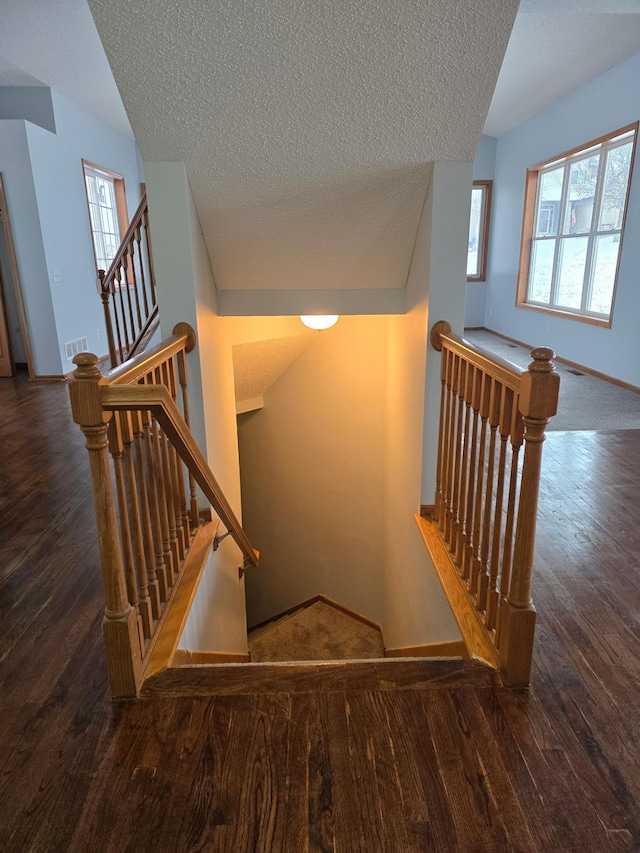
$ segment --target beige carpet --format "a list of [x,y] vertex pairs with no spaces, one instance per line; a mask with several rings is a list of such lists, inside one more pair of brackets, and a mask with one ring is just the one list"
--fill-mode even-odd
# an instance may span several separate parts
[[265,662],[315,660],[333,660],[379,658],[385,657],[381,631],[366,624],[323,601],[319,601],[248,633],[251,662]]
[[[615,430],[640,429],[640,394],[574,369],[560,362],[556,362],[556,368],[561,378],[557,415],[549,422],[548,431]],[[484,330],[465,330],[464,337],[481,347],[524,368],[531,362],[529,351]]]

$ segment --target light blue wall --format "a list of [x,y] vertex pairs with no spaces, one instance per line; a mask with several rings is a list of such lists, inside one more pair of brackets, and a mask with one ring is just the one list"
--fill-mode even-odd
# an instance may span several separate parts
[[21,86],[1,86],[0,91],[0,119],[21,119],[29,121],[55,133],[55,120],[51,88],[40,86],[25,87]]
[[[20,277],[36,373],[56,375],[62,373],[50,291],[36,195],[27,142],[26,122],[17,120],[0,120],[0,170],[2,174],[18,269]],[[10,321],[13,325],[18,319],[12,313]]]
[[640,385],[640,346],[638,342],[638,319],[640,315],[640,288],[637,283],[640,263],[640,156],[636,159],[630,194],[625,233],[621,250],[619,273],[612,328],[608,329],[515,307],[516,281],[518,270],[526,168],[640,119],[640,52],[498,139],[494,184],[492,220],[490,239],[485,326],[531,345],[547,345],[553,347],[558,355],[634,385]]
[[[86,160],[124,176],[130,219],[140,200],[138,161],[134,140],[118,132],[57,92],[52,91],[57,130],[54,134],[30,123],[26,125],[27,137],[46,263],[47,282],[50,289],[57,340],[58,360],[61,364],[61,371],[52,364],[39,371],[45,373],[65,373],[74,368],[65,358],[64,343],[84,336],[88,338],[89,350],[101,355],[107,354],[102,305],[96,291],[96,273],[81,160]],[[61,281],[54,281],[54,271],[61,273]]]
[[[485,282],[468,282],[466,290],[465,317],[464,327],[482,327],[484,322],[486,303],[486,293],[487,287]],[[487,135],[482,135],[477,149],[473,167],[473,180],[494,180],[497,140]]]

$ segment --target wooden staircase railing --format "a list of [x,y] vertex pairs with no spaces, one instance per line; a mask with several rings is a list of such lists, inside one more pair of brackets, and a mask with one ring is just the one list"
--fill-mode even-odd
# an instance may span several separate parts
[[435,539],[427,521],[420,520],[421,528],[465,639],[475,645],[478,656],[486,658],[498,668],[506,686],[525,686],[529,683],[536,617],[531,595],[534,548],[542,453],[546,425],[557,410],[559,377],[551,360],[555,355],[550,348],[535,348],[527,371],[482,350],[454,334],[446,321],[439,321],[431,330],[432,347],[442,352],[441,373],[442,386],[436,492],[433,522],[440,544]]
[[146,193],[142,199],[124,236],[120,246],[108,270],[98,270],[97,286],[103,303],[110,361],[113,368],[142,351],[158,326],[158,307],[156,302],[155,279]]
[[[114,698],[137,696],[146,674],[158,670],[151,660],[160,634],[166,639],[169,624],[176,642],[183,626],[187,608],[179,619],[171,618],[171,603],[178,597],[183,603],[195,590],[208,552],[202,543],[211,543],[221,520],[244,554],[244,565],[257,565],[258,557],[190,433],[186,355],[195,345],[195,334],[187,323],[175,326],[172,338],[102,375],[98,367],[99,358],[91,353],[77,354],[70,392],[73,417],[85,435],[91,468],[106,605],[103,625],[108,669]],[[201,524],[196,492],[197,482],[220,518],[205,527]],[[191,565],[197,552],[199,569]],[[191,584],[191,592],[185,594],[184,583]]]

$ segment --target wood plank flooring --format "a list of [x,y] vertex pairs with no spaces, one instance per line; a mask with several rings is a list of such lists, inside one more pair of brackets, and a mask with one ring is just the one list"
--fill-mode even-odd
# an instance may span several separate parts
[[512,691],[488,685],[372,690],[335,688],[321,693],[287,692],[209,696],[149,697],[133,704],[113,706],[109,700],[101,641],[101,591],[94,523],[83,438],[71,422],[65,387],[30,385],[20,380],[0,380],[0,850],[4,853],[79,851],[228,851],[233,852],[376,851],[640,851],[640,537],[640,432],[551,434],[546,445],[534,592],[540,618],[531,691]]

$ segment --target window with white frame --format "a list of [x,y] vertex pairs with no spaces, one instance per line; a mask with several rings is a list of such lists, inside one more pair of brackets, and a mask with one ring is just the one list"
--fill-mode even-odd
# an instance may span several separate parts
[[124,182],[122,177],[109,171],[83,161],[83,166],[91,229],[97,270],[108,270],[120,245],[122,235],[126,229],[126,201],[124,193]]
[[521,250],[517,304],[601,325],[610,325],[638,124],[617,131],[528,170],[525,200],[525,217]]

